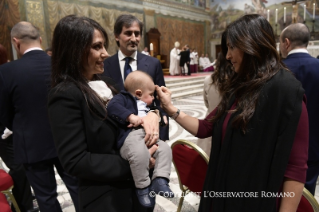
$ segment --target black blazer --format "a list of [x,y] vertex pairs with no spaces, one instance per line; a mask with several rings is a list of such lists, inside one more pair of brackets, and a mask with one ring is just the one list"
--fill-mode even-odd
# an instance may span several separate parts
[[298,80],[302,83],[303,88],[305,89],[305,93],[307,98],[307,108],[309,120],[309,144],[308,161],[319,161],[319,132],[318,128],[319,124],[319,92],[318,94],[319,86],[319,60],[313,57],[307,53],[295,53],[287,56],[287,58],[283,61],[287,66],[294,74]]
[[[51,90],[48,104],[50,121],[52,128],[53,135],[59,158],[65,170],[72,175],[78,177],[80,185],[79,192],[80,207],[82,211],[94,212],[115,211],[143,211],[143,209],[133,209],[134,205],[134,185],[130,170],[129,163],[120,156],[116,148],[117,125],[110,119],[103,120],[91,112],[87,105],[86,99],[78,87],[72,83],[68,83],[63,88],[58,90],[59,85]],[[105,114],[102,109],[97,112]]]
[[129,122],[126,121],[127,117],[132,114],[137,115],[138,115],[138,113],[137,100],[128,92],[124,90],[121,91],[121,92],[113,97],[108,104],[107,108],[109,117],[111,118],[118,123],[119,127],[119,134],[117,144],[117,148],[120,149],[124,143],[125,140],[129,134],[132,130],[132,128],[128,128]]
[[33,50],[23,55],[21,59],[0,65],[0,122],[13,131],[13,141],[15,157],[15,162],[19,164],[22,163],[33,163],[57,157],[47,114],[47,97],[50,85],[51,63],[51,59],[43,50]]
[[180,67],[184,67],[185,63],[189,62],[190,60],[190,52],[186,50],[185,51],[181,51],[179,55],[181,55],[180,60]]
[[[142,54],[138,52],[137,53],[137,70],[140,70],[145,72],[149,74],[152,78],[155,84],[159,86],[165,86],[165,83],[162,68],[159,60],[153,57]],[[118,56],[118,53],[114,55],[105,60],[104,65],[104,73],[101,75],[109,77],[115,81],[116,85],[116,87],[120,90],[124,90],[124,86],[122,77],[120,67]],[[160,127],[160,139],[163,140],[168,140],[169,138],[169,132],[168,123],[165,127]],[[157,106],[160,106],[160,102],[155,98],[155,102]],[[165,115],[167,114],[160,108],[159,108],[162,114]],[[156,97],[156,92],[154,94]]]

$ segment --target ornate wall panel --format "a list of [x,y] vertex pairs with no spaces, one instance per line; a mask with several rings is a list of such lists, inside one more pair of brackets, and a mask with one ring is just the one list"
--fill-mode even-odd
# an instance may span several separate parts
[[148,32],[151,28],[155,28],[155,22],[154,18],[155,12],[154,10],[144,10],[145,20],[145,31]]
[[[101,6],[85,5],[81,5],[77,3],[68,3],[57,1],[48,1],[48,15],[50,27],[51,34],[53,34],[54,29],[58,21],[62,18],[68,15],[72,14],[76,14],[80,16],[86,16],[91,18],[98,22],[106,31],[109,37],[109,45],[108,52],[111,56],[116,53],[118,48],[117,47],[113,33],[113,29],[116,18],[120,15],[129,13],[135,16],[143,22],[143,13],[133,12],[123,10],[115,9],[109,9],[105,7]],[[144,45],[144,41],[142,38],[140,44],[140,50]]]
[[40,35],[42,38],[42,47],[45,48],[48,46],[47,40],[47,36],[45,28],[45,21],[43,9],[43,4],[42,0],[30,1],[32,0],[27,0],[26,3],[26,17],[28,22],[30,22],[39,29]]
[[192,48],[196,48],[199,54],[205,52],[205,22],[197,22],[180,19],[161,16],[157,16],[156,19],[157,27],[161,35],[161,54],[165,55],[169,55],[172,48],[173,48],[176,41],[179,41],[181,45],[180,48],[186,44],[187,44]]
[[10,33],[13,26],[20,21],[19,5],[19,1],[17,0],[0,0],[0,43],[6,48],[8,55],[9,59],[11,60],[13,59],[12,55],[11,38]]

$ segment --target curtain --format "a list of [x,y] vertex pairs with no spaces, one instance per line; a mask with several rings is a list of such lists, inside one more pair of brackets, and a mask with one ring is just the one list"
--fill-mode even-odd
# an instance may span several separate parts
[[9,59],[9,60],[13,60],[12,52],[11,39],[10,33],[13,26],[20,21],[20,16],[19,9],[18,0],[0,0],[0,43],[6,48]]

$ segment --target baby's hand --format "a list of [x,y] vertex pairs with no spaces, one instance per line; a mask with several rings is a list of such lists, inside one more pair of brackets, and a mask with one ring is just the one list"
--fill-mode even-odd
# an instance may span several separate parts
[[127,119],[128,123],[129,122],[131,123],[126,127],[136,127],[142,124],[143,123],[142,118],[133,114],[131,114]]

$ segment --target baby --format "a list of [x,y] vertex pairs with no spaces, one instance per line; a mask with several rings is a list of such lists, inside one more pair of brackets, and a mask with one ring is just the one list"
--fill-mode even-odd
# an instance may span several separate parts
[[[150,110],[149,106],[153,103],[154,97],[155,86],[152,79],[147,73],[140,71],[134,71],[128,75],[124,83],[125,91],[122,91],[111,99],[107,106],[108,116],[120,124],[120,131],[117,145],[120,149],[120,153],[123,158],[129,161],[136,188],[136,192],[140,203],[146,207],[153,207],[155,204],[155,197],[150,197],[149,192],[153,191],[157,194],[167,197],[175,197],[168,185],[171,168],[172,153],[170,148],[165,142],[158,140],[158,148],[152,157],[156,158],[154,172],[152,178],[152,183],[149,177],[149,166],[150,154],[144,140],[145,132],[141,125],[142,121],[142,117],[146,116]],[[139,126],[136,128],[128,128],[133,126]]]

